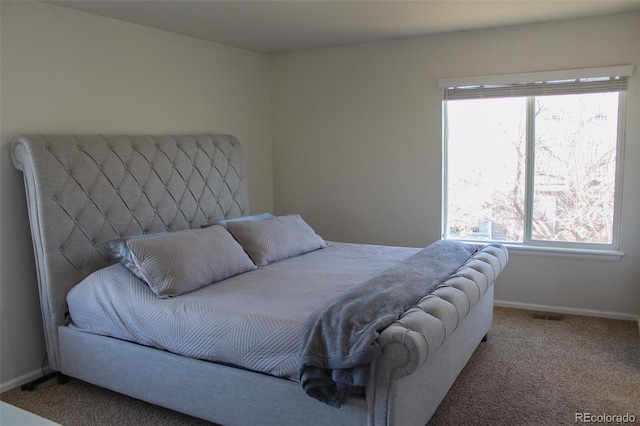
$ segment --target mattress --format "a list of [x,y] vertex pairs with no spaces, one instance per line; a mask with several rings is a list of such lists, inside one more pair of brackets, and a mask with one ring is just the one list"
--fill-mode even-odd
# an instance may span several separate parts
[[238,275],[177,297],[166,299],[158,298],[149,287],[119,263],[96,271],[73,288],[68,294],[67,298],[72,328],[134,342],[194,358],[224,363],[298,381],[300,337],[309,316],[324,303],[409,257],[421,249],[331,242],[328,247],[271,264],[265,267]]

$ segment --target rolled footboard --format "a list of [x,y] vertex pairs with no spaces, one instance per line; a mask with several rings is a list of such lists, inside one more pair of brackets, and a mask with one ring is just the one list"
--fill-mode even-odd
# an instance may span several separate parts
[[[375,394],[374,402],[370,400],[375,406],[370,408],[374,418],[371,424],[381,425],[394,424],[415,424],[424,424],[432,414],[490,326],[492,319],[493,297],[493,282],[506,265],[508,258],[507,249],[500,245],[487,245],[480,250],[441,286],[428,295],[382,332],[378,339],[383,349],[383,357],[375,363],[374,382],[368,392]],[[412,396],[412,381],[421,380],[423,376],[428,380],[441,381],[432,385],[433,394]],[[397,407],[401,411],[403,406],[410,407],[411,414],[395,412],[390,407]],[[380,419],[375,413],[385,412],[385,419]],[[380,406],[386,406],[392,411],[382,411]],[[414,402],[402,404],[401,399]],[[441,349],[449,353],[438,353]],[[434,375],[432,370],[441,373]]]
[[397,378],[411,374],[419,367],[425,363],[430,353],[441,347],[445,340],[467,316],[469,312],[478,302],[506,265],[508,258],[507,249],[502,246],[489,245],[480,250],[441,286],[425,297],[420,302],[410,309],[398,320],[381,333],[379,340],[385,354],[384,358],[396,366],[393,375]]

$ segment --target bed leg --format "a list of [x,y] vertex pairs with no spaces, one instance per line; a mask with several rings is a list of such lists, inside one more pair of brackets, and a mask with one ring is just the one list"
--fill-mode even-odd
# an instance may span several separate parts
[[489,333],[485,334],[483,338],[480,340],[483,342],[487,342],[488,340],[488,334]]
[[41,377],[25,384],[21,386],[21,391],[33,391],[38,385],[47,381],[57,376],[57,383],[62,384],[67,383],[70,379],[69,377],[61,373],[57,372],[52,373],[48,374]]
[[61,385],[64,384],[68,383],[70,381],[70,377],[62,373],[58,373],[57,378],[57,383]]

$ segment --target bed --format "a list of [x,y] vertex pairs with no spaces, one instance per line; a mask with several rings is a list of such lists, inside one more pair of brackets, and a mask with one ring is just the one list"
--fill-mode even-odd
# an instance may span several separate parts
[[[325,241],[298,215],[251,215],[248,203],[247,171],[242,147],[236,138],[229,135],[155,136],[27,135],[13,140],[11,150],[14,166],[23,172],[35,259],[49,366],[59,373],[222,425],[425,425],[489,329],[493,316],[493,283],[508,262],[507,249],[500,245],[473,246],[439,241],[424,248],[392,247]],[[179,289],[162,283],[184,284],[184,276],[169,282],[164,274],[159,281],[137,251],[136,264],[145,266],[137,277],[108,245],[115,240],[154,253],[164,250],[169,236],[194,251],[174,263],[188,275],[200,270],[200,253],[234,252],[234,269],[214,280],[205,273],[203,285]],[[345,306],[357,313],[368,310],[350,302],[375,297],[374,287],[388,293],[366,302],[364,306],[382,305],[385,321],[369,327],[365,354],[355,365],[329,365],[325,352],[319,355],[317,335],[346,334],[345,342],[362,332],[328,330],[317,324],[354,322],[322,319],[346,317]],[[184,304],[191,298],[197,304],[209,292],[220,305],[211,311],[223,311],[233,303],[221,298],[234,291],[244,294],[238,306],[247,306],[250,319],[220,320],[236,340],[223,340],[211,331],[215,343],[200,344],[201,349],[220,353],[194,353],[179,342],[187,333],[198,343],[201,337],[190,332],[208,319],[208,312],[195,317],[195,325],[184,326],[175,318],[194,309]],[[177,336],[138,337],[138,328],[154,331],[154,323],[135,327],[124,313],[101,314],[81,303],[89,298],[87,288],[111,288],[111,274],[119,274],[130,316],[138,316],[144,299],[163,306],[168,327],[176,323]],[[299,232],[310,238],[312,248],[290,250],[242,239],[261,230],[292,229],[288,242],[299,241]],[[406,280],[411,284],[425,267],[438,273],[418,298],[413,285],[388,291]],[[271,353],[261,357],[263,368],[247,360],[276,346],[273,334],[287,342],[289,354],[274,362]],[[271,319],[283,327],[266,327],[268,339],[246,324],[264,325],[272,311],[285,311],[293,317]],[[119,325],[109,331],[100,329],[105,316],[119,318]],[[457,256],[458,265],[443,269],[442,255]],[[224,239],[224,250],[198,249],[198,244],[219,244]],[[388,303],[392,294],[406,294],[409,302]],[[271,295],[292,309],[267,305]],[[169,262],[160,259],[154,266],[166,272]],[[227,260],[219,258],[208,274]],[[406,275],[411,264],[417,276]],[[243,309],[234,306],[228,313],[234,314]],[[258,314],[257,301],[266,307]]]

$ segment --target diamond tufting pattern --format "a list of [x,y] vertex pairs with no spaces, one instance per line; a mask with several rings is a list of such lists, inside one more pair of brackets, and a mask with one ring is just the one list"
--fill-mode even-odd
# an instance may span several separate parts
[[57,326],[64,323],[65,295],[71,287],[92,272],[109,264],[111,260],[102,245],[106,241],[123,236],[200,227],[205,224],[248,214],[248,195],[244,155],[237,138],[228,135],[166,136],[101,136],[34,135],[18,137],[11,145],[12,158],[16,168],[23,171],[38,275],[49,359],[52,368],[57,369]]

